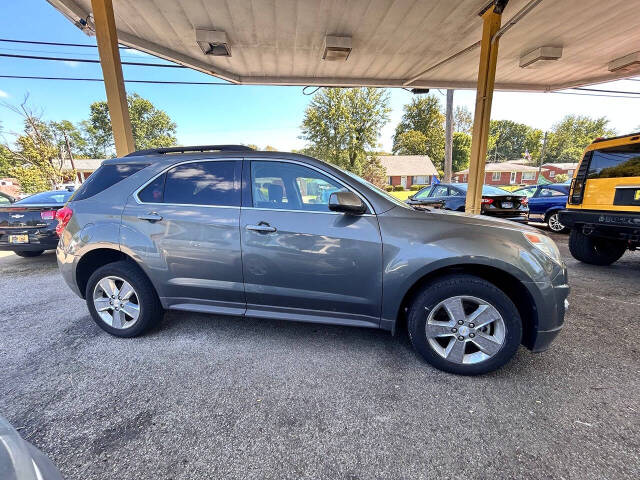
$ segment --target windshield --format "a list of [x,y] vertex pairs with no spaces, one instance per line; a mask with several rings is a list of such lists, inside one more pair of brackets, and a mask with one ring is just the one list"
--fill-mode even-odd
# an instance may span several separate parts
[[503,195],[511,193],[501,188],[500,188],[487,185],[484,185],[482,191],[483,195]]
[[48,192],[44,192],[32,195],[15,203],[15,205],[44,204],[64,204],[69,198],[72,194],[72,192],[64,191],[50,191]]
[[353,173],[338,167],[335,167],[359,183],[369,188],[375,190],[379,194],[388,200],[396,205],[404,208],[411,209],[411,207],[382,189]]

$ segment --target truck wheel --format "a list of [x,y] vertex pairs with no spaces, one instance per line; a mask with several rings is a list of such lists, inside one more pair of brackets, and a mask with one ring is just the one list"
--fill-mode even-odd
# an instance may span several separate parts
[[120,337],[133,337],[141,334],[159,321],[162,314],[162,308],[154,287],[138,267],[126,261],[118,261],[99,268],[91,275],[87,284],[86,293],[86,300],[90,314],[99,327],[111,334]]
[[417,295],[408,312],[408,329],[411,342],[418,353],[429,363],[440,370],[461,375],[475,375],[484,374],[499,368],[508,362],[515,354],[520,344],[522,336],[522,323],[517,308],[506,294],[490,282],[475,276],[463,274],[457,274],[440,278],[430,283]]
[[623,241],[594,237],[585,235],[576,229],[572,229],[570,233],[568,245],[571,253],[574,258],[582,262],[590,264],[604,266],[609,265],[620,259],[627,249],[627,244]]
[[559,220],[558,210],[547,216],[547,224],[550,230],[556,233],[564,233],[568,231],[568,228],[563,225]]

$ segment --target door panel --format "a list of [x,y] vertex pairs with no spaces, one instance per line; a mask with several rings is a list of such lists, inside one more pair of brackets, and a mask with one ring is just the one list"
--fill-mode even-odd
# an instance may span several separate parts
[[[382,287],[382,245],[376,216],[370,214],[358,216],[330,212],[324,202],[326,195],[313,193],[313,188],[306,187],[313,195],[301,195],[295,189],[301,185],[300,178],[305,177],[307,186],[323,181],[340,190],[345,187],[316,171],[293,163],[279,162],[252,162],[254,199],[254,204],[265,205],[272,201],[274,208],[243,208],[240,221],[243,257],[243,267],[247,305],[247,315],[375,326],[379,324]],[[255,165],[259,165],[261,173],[256,173]],[[299,173],[297,169],[305,169],[307,173]]]
[[[240,161],[219,163],[235,164],[231,170],[233,178],[211,178],[211,172],[206,172],[198,178],[205,180],[194,182],[195,201],[230,204],[214,206],[164,203],[160,201],[153,203],[141,203],[131,196],[124,210],[120,242],[138,255],[149,272],[166,306],[198,310],[197,305],[208,307],[209,311],[230,314],[243,314],[245,309],[245,301],[242,274],[239,222],[240,212],[239,203],[240,193],[239,189]],[[178,191],[179,187],[168,179],[164,196],[170,199],[190,200],[185,193]],[[140,192],[141,198],[154,198],[161,201],[161,189],[151,192],[144,190]],[[190,170],[177,171],[177,175],[190,175],[199,164],[192,164]],[[160,188],[163,182],[156,181],[149,183],[149,189]],[[214,191],[204,192],[203,188],[209,188],[213,183],[221,187]]]

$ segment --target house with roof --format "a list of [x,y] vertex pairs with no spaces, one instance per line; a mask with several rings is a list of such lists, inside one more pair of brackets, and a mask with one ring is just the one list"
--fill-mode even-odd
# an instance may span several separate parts
[[[86,159],[76,158],[73,163],[76,171],[79,175],[79,179],[81,183],[85,181],[89,176],[93,172],[98,169],[104,160],[105,159]],[[72,170],[72,165],[69,159],[65,159],[63,163],[63,169],[68,170]]]
[[388,185],[396,186],[400,185],[405,188],[409,188],[413,185],[424,185],[431,184],[433,177],[438,177],[438,172],[428,155],[393,155],[389,156],[377,156],[386,172],[387,180]]
[[[536,184],[538,179],[538,167],[511,162],[502,162],[500,163],[487,163],[485,167],[485,175],[484,184],[489,185],[509,185],[532,184]],[[454,181],[464,183],[468,181],[469,169],[465,169],[454,174]]]
[[559,174],[566,174],[571,180],[575,171],[578,167],[579,163],[546,163],[542,165],[543,174],[549,181],[555,182],[555,176]]

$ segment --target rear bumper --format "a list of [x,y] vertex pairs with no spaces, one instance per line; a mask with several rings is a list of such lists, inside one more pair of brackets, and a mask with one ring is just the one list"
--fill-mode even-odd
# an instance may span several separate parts
[[482,214],[493,217],[516,222],[521,223],[526,223],[528,220],[528,212],[518,213],[519,212],[502,213],[498,213],[490,211],[483,211]]
[[635,242],[640,242],[640,212],[625,212],[565,209],[559,212],[559,221],[569,228],[582,229],[583,233],[610,238]]
[[79,290],[75,275],[78,258],[77,256],[67,253],[59,246],[56,249],[56,253],[59,270],[64,280],[74,293],[84,299],[84,295]]
[[[0,228],[0,251],[35,251],[55,249],[57,246],[59,238],[55,232],[50,230],[16,229],[4,229]],[[29,239],[29,243],[9,243],[9,235],[28,235]]]

